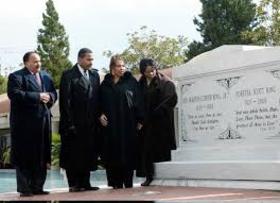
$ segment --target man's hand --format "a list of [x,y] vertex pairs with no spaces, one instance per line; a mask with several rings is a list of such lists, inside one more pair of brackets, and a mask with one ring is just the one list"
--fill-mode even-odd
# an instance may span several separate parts
[[48,103],[50,101],[50,97],[49,93],[47,93],[43,92],[45,93],[40,93],[40,101],[42,101],[44,103]]
[[141,130],[143,126],[141,123],[137,123],[137,130]]
[[103,114],[102,114],[99,119],[101,123],[102,126],[106,127],[108,125],[108,121],[107,117]]
[[51,169],[51,164],[49,163],[47,163],[46,166],[47,169]]

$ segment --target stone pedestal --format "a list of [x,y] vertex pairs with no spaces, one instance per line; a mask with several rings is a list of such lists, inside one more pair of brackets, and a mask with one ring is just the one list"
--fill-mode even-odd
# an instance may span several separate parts
[[177,83],[177,90],[179,97],[178,110],[178,125],[179,147],[172,155],[172,161],[156,164],[155,184],[202,186],[254,188],[267,189],[280,189],[280,141],[280,47],[269,48],[233,45],[220,47],[214,50],[200,55],[186,64],[174,69],[174,79]]

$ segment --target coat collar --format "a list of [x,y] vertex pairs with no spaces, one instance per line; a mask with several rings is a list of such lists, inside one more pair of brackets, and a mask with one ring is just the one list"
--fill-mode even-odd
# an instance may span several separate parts
[[[153,84],[157,86],[161,84],[159,83],[163,83],[162,82],[170,80],[167,76],[157,71],[156,75],[151,82],[151,84]],[[140,85],[146,86],[147,85],[146,78],[143,74],[139,80]]]
[[95,82],[96,77],[95,77],[93,72],[91,71],[94,71],[90,69],[89,71],[88,69],[89,79],[89,80],[84,77],[80,71],[78,67],[78,64],[75,64],[72,69],[73,69],[73,71],[75,75],[75,77],[79,78],[79,81],[81,82],[79,82],[81,86],[86,87],[86,85],[91,84],[92,86]]
[[78,64],[75,64],[72,69],[73,69],[73,72],[78,76],[82,76],[82,74],[79,69]]
[[[31,72],[25,67],[24,66],[24,70],[23,68],[25,75],[25,76],[30,83],[31,83],[33,87],[41,91],[42,91],[42,87],[40,87],[38,83],[36,81],[34,74]],[[44,85],[43,76],[42,78],[42,73],[43,72],[39,71],[40,79],[41,77],[42,86]]]
[[[111,73],[109,73],[105,75],[104,80],[105,81],[103,81],[105,85],[111,85],[111,87],[114,83],[113,82],[113,77]],[[131,72],[127,71],[126,71],[123,76],[124,77],[121,77],[119,82],[117,83],[121,83],[134,77],[132,76]]]

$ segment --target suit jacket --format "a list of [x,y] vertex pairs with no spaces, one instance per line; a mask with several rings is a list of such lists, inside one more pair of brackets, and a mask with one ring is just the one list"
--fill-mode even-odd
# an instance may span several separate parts
[[[8,96],[11,102],[10,122],[12,143],[12,150],[11,152],[13,164],[22,167],[28,167],[40,164],[51,163],[51,116],[50,109],[57,99],[57,94],[51,77],[44,71],[39,72],[42,84],[41,88],[36,81],[35,77],[26,67],[9,75],[8,84]],[[40,92],[48,92],[51,98],[47,105],[40,101]]]
[[60,165],[62,168],[77,169],[78,170],[87,169],[91,170],[96,168],[96,158],[97,154],[95,146],[95,139],[97,122],[99,101],[98,95],[99,95],[100,78],[96,70],[89,70],[89,80],[84,77],[79,70],[76,64],[72,69],[65,71],[62,76],[60,86],[60,123],[59,130],[61,137],[62,144],[60,158]]

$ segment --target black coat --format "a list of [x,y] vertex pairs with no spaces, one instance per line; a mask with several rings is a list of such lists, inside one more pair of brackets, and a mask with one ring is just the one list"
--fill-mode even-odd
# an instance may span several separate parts
[[114,85],[111,74],[107,74],[101,85],[100,98],[101,111],[105,114],[108,119],[108,126],[103,129],[104,145],[102,158],[107,168],[114,167],[124,167],[127,169],[134,169],[136,165],[137,150],[136,146],[137,136],[137,124],[138,122],[142,123],[141,108],[140,110],[141,99],[139,96],[139,90],[137,82],[130,72],[126,72],[119,82]]
[[[44,167],[46,163],[51,163],[51,116],[50,109],[57,99],[57,94],[51,77],[44,71],[40,71],[42,87],[37,84],[35,77],[26,67],[9,75],[8,84],[8,97],[10,98],[11,104],[10,121],[12,146],[11,147],[11,161],[16,166],[24,168],[28,168],[40,165]],[[40,101],[40,92],[49,92],[51,99],[47,105]]]
[[60,113],[60,123],[59,130],[61,138],[60,166],[65,169],[78,170],[95,170],[97,166],[96,161],[97,157],[96,142],[95,140],[96,136],[96,131],[99,101],[98,97],[99,93],[100,79],[98,73],[94,70],[89,70],[89,81],[84,77],[79,70],[77,64],[71,69],[65,71],[62,76],[60,86],[60,97],[59,101]]
[[157,73],[156,77],[152,80],[149,86],[147,86],[146,78],[142,76],[139,81],[141,93],[144,99],[144,124],[139,137],[140,158],[140,162],[146,159],[152,160],[154,162],[171,161],[171,150],[176,149],[175,135],[174,124],[174,108],[177,102],[177,96],[175,86],[171,80],[170,80],[164,75],[160,73]]

